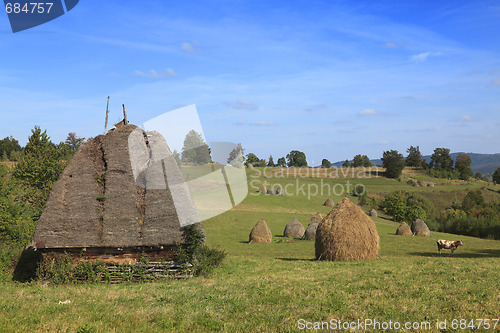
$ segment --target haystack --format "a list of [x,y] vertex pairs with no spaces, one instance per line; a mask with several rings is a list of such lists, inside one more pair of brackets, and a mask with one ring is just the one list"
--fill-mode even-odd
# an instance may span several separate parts
[[374,209],[372,209],[369,213],[370,216],[373,217],[377,217],[378,215],[377,211]]
[[309,225],[313,223],[317,223],[321,222],[322,218],[323,219],[322,215],[318,212],[313,216],[312,216],[308,223]]
[[280,196],[284,196],[284,191],[282,187],[280,186],[279,186],[276,191],[276,195]]
[[263,185],[261,185],[259,189],[259,193],[261,194],[265,194],[266,192],[266,187]]
[[272,184],[268,190],[267,189],[267,194],[272,195],[276,194],[275,193],[274,187]]
[[402,222],[399,226],[396,231],[396,235],[407,236],[411,236],[412,234],[412,232],[410,228],[406,222]]
[[420,236],[430,236],[430,231],[426,224],[423,220],[419,219],[418,219],[412,224],[411,229],[413,235]]
[[329,198],[324,202],[323,206],[332,207],[336,206],[335,205],[332,199],[330,198]]
[[304,234],[304,238],[307,240],[315,240],[316,238],[316,233],[319,223],[320,222],[311,222],[308,226]]
[[272,241],[272,234],[266,223],[262,217],[253,228],[249,236],[249,243],[271,243]]
[[254,167],[251,163],[247,163],[247,168],[249,169],[253,169]]
[[283,233],[284,237],[299,238],[303,236],[305,232],[305,229],[303,225],[295,218],[293,218],[286,226]]
[[316,233],[315,251],[317,259],[334,261],[353,260],[366,260],[375,258],[379,248],[379,236],[374,222],[361,209],[347,198],[343,198],[319,224]]

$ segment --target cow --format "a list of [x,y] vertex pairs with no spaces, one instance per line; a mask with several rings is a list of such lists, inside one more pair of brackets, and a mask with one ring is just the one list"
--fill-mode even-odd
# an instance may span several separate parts
[[463,243],[461,240],[455,241],[451,241],[445,240],[439,239],[441,240],[437,240],[437,245],[439,253],[440,255],[441,253],[441,249],[449,249],[451,250],[450,257],[458,247],[463,245]]

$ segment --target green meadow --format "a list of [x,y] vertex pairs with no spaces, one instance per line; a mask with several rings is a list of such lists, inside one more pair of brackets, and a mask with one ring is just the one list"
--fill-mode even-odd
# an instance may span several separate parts
[[[308,176],[266,174],[260,169],[248,170],[249,194],[243,202],[230,211],[204,222],[208,245],[227,251],[227,260],[208,278],[197,277],[186,280],[175,280],[147,283],[53,285],[35,281],[27,284],[8,282],[0,283],[0,332],[302,332],[306,324],[310,327],[323,323],[323,331],[332,331],[325,324],[373,321],[394,324],[387,331],[427,332],[436,331],[471,331],[488,322],[492,331],[500,331],[500,322],[493,330],[494,320],[500,318],[500,241],[433,232],[431,237],[395,236],[398,224],[380,212],[375,221],[381,242],[379,258],[368,261],[346,262],[314,261],[314,242],[281,237],[284,227],[294,216],[305,226],[316,211],[325,216],[330,210],[321,204],[330,196],[337,203],[346,193],[317,193],[313,195],[295,191],[298,184],[310,189],[326,184],[330,186],[363,183],[369,195],[377,197],[395,190],[420,191],[440,207],[448,206],[471,189],[482,189],[487,201],[500,200],[499,187],[482,182],[465,182],[438,180],[435,188],[411,187],[404,178],[400,181],[380,177],[362,178],[330,178],[312,175]],[[274,236],[272,244],[248,244],[249,232],[260,218],[264,218]],[[265,181],[269,184],[289,185],[290,193],[283,197],[257,194],[255,186]],[[446,249],[442,255],[437,254],[436,239],[462,240],[464,244],[451,257]],[[366,331],[380,331],[376,326],[365,326]],[[446,319],[446,327],[435,327],[438,321],[442,324]],[[401,325],[401,330],[394,329],[396,321]],[[410,329],[402,329],[408,322]]]

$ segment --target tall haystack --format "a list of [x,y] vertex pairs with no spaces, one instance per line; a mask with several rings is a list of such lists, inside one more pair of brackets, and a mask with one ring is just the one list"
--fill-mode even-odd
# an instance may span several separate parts
[[[117,257],[138,258],[142,252],[149,252],[152,258],[172,258],[176,244],[184,242],[180,216],[176,210],[174,199],[167,183],[161,186],[149,180],[163,178],[165,183],[166,174],[177,179],[182,176],[173,156],[161,134],[157,132],[146,132],[134,125],[123,125],[107,133],[88,140],[79,149],[54,185],[43,212],[36,227],[32,241],[35,248],[50,256],[55,253],[66,251],[77,256],[83,252],[83,258]],[[161,156],[163,163],[163,169],[146,169],[136,178],[132,166],[134,159],[150,159],[152,164],[155,156]],[[151,172],[156,172],[160,177],[152,177]],[[129,142],[131,136],[137,139]]]
[[374,209],[372,209],[369,213],[370,216],[373,217],[377,217],[378,215],[377,211]]
[[299,238],[303,236],[305,232],[305,229],[303,225],[295,218],[293,218],[286,226],[283,233],[284,237]]
[[310,218],[312,219],[310,219],[308,224],[317,223],[321,222],[322,218],[323,219],[322,215],[318,212],[315,212],[317,213]]
[[410,228],[406,222],[402,222],[399,226],[396,231],[396,235],[409,236],[410,236],[413,234]]
[[272,184],[268,190],[267,189],[267,194],[271,195],[275,195],[275,192],[274,187]]
[[379,248],[379,236],[374,222],[361,209],[347,198],[343,198],[319,224],[316,233],[316,238],[315,247],[317,259],[334,261],[353,260],[366,260],[375,258]]
[[334,207],[335,206],[334,201],[330,198],[328,198],[323,204],[323,206],[332,207]]
[[315,240],[316,238],[316,233],[319,223],[320,222],[310,222],[304,234],[304,238],[307,240]]
[[426,224],[423,220],[420,219],[416,219],[414,223],[412,224],[411,229],[413,235],[418,236],[430,236],[430,231]]
[[262,217],[253,228],[250,233],[249,238],[249,243],[271,243],[272,241],[272,234],[265,221]]
[[263,185],[262,184],[259,188],[259,193],[261,194],[265,194],[266,192],[266,187]]
[[279,186],[276,191],[276,195],[280,196],[284,196],[284,191],[282,187],[280,186]]

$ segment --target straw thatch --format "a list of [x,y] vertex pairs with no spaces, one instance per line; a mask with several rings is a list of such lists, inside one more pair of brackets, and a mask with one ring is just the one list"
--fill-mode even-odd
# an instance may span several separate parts
[[250,233],[249,238],[249,243],[271,243],[272,241],[272,234],[266,223],[262,217],[253,228]]
[[262,184],[259,188],[259,193],[261,194],[265,194],[266,192],[266,187],[263,185]]
[[[63,172],[54,186],[34,232],[32,243],[36,248],[48,250],[53,249],[103,248],[119,250],[126,248],[155,247],[160,248],[166,245],[173,245],[182,241],[182,229],[171,192],[168,185],[150,189],[147,180],[151,178],[150,169],[145,170],[136,180],[132,166],[136,157],[146,156],[164,155],[164,168],[176,177],[181,174],[165,141],[159,133],[145,132],[133,125],[123,125],[108,133],[90,139],[82,145]],[[133,149],[129,145],[129,138],[135,135],[137,140],[133,141]],[[166,179],[165,171],[161,171],[161,178]]]
[[321,222],[322,218],[323,219],[322,215],[318,212],[317,211],[315,215],[310,218],[312,219],[310,219],[308,224],[315,223],[315,222],[317,223]]
[[372,209],[369,213],[370,216],[373,217],[377,217],[378,215],[377,211],[374,209]]
[[334,201],[330,198],[328,198],[323,204],[323,206],[332,207],[334,207],[335,206]]
[[316,233],[315,251],[317,259],[334,261],[353,260],[363,260],[372,259],[376,257],[379,247],[379,236],[375,224],[358,206],[351,202],[348,198],[343,198],[319,224]]
[[271,195],[275,195],[275,192],[274,187],[272,184],[268,190],[267,189],[267,194]]
[[406,222],[402,222],[399,226],[396,231],[396,235],[406,236],[410,236],[413,234],[410,228]]
[[295,218],[293,218],[286,226],[283,233],[284,237],[288,237],[299,238],[303,236],[305,232],[305,229],[303,225]]
[[280,186],[279,186],[276,191],[276,195],[280,196],[284,196],[284,191],[282,187]]
[[307,240],[315,240],[316,238],[316,233],[319,223],[320,222],[311,222],[308,226],[304,234],[304,238]]
[[419,219],[418,219],[412,224],[411,229],[413,235],[420,236],[430,236],[430,231],[426,224],[423,220]]

